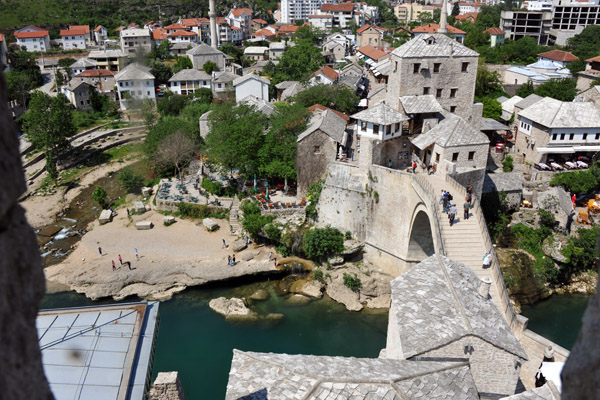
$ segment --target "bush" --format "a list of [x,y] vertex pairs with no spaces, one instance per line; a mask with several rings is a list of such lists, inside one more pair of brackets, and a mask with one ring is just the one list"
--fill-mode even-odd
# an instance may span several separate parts
[[352,237],[352,236],[350,231],[346,231],[345,234],[345,238],[346,240],[350,240]]
[[275,218],[275,216],[262,216],[258,204],[249,200],[241,202],[240,209],[243,213],[241,222],[244,229],[250,236],[254,240],[258,240],[258,239],[266,225],[272,222]]
[[291,254],[291,252],[289,248],[283,245],[279,245],[275,247],[275,250],[284,257],[289,257]]
[[502,161],[503,167],[503,171],[506,172],[511,172],[513,169],[513,160],[512,156],[509,155],[505,157],[506,158]]
[[313,275],[312,279],[320,282],[324,284],[325,284],[325,280],[324,275],[322,271],[317,269],[313,271]]
[[571,237],[569,238],[566,246],[562,249],[562,253],[567,259],[567,265],[569,274],[584,271],[593,268],[598,255],[598,251],[595,245],[597,240],[600,235],[600,228],[596,227],[591,229],[581,228],[577,230],[577,236]]
[[316,217],[317,213],[316,208],[319,200],[323,185],[324,181],[320,180],[309,186],[307,196],[308,203],[305,209],[306,215],[307,218],[312,217]]
[[546,227],[550,229],[553,229],[556,223],[556,220],[553,214],[545,210],[541,209],[538,209],[538,214],[540,218],[540,222],[541,226]]
[[554,175],[550,182],[550,186],[563,186],[568,191],[576,193],[583,193],[588,192],[596,188],[599,184],[598,173],[598,166],[594,165],[589,169],[584,171],[562,172]]
[[107,198],[107,194],[105,190],[100,186],[96,186],[92,194],[92,199],[98,203],[102,209],[106,209],[108,206]]
[[204,189],[208,192],[216,196],[222,196],[224,192],[224,190],[223,185],[217,182],[215,182],[207,178],[202,179],[201,187]]
[[266,234],[268,239],[278,242],[281,238],[281,232],[274,224],[270,223],[264,227],[264,230]]
[[350,289],[355,292],[358,292],[362,286],[362,283],[360,279],[355,275],[353,276],[349,274],[345,273],[344,272],[343,277],[344,285],[348,287]]
[[135,174],[130,168],[126,168],[119,173],[118,178],[121,184],[125,189],[129,193],[137,193],[139,194],[144,183],[143,177],[139,174]]
[[326,228],[319,228],[307,231],[304,235],[303,240],[303,249],[307,257],[315,261],[321,260],[329,256],[343,251],[344,247],[343,242],[345,237],[338,229],[330,227]]
[[210,206],[185,203],[181,202],[177,204],[178,210],[181,216],[194,219],[214,218],[221,219],[225,219],[227,215],[228,211],[225,209],[209,207]]

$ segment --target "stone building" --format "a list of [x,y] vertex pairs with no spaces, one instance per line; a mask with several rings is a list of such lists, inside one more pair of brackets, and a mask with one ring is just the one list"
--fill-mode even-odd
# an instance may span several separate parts
[[238,76],[232,73],[225,71],[220,72],[213,72],[212,77],[212,84],[213,94],[215,98],[223,99],[228,97],[230,93],[235,96],[235,93],[232,86],[233,82]]
[[206,44],[201,44],[185,52],[192,62],[193,68],[201,70],[204,64],[208,61],[215,63],[219,69],[219,70],[223,71],[226,66],[226,60],[229,58],[226,54]]
[[127,109],[131,107],[131,100],[142,100],[149,99],[155,101],[154,77],[150,72],[149,68],[137,63],[134,63],[129,65],[115,75],[115,80],[117,84],[118,98],[121,109]]
[[386,28],[379,27],[375,25],[371,25],[367,24],[356,30],[357,38],[357,47],[361,48],[368,45],[378,49],[384,47],[384,36],[387,32]]
[[600,85],[596,85],[582,92],[578,93],[574,101],[579,102],[593,102],[600,110]]
[[143,54],[149,53],[152,49],[152,44],[151,33],[149,29],[124,29],[120,31],[120,36],[121,50],[129,57],[134,57],[138,51],[138,48]]
[[417,362],[400,360],[321,356],[246,352],[234,349],[225,399],[265,399],[290,400],[294,399],[319,400],[350,399],[387,399],[422,400],[429,399],[452,400],[472,400],[479,399],[475,385],[467,364],[463,362]]
[[403,96],[399,98],[400,107],[399,107],[400,111],[410,118],[408,129],[408,134],[412,135],[426,132],[434,126],[435,126],[442,116],[443,108],[437,101],[434,96],[428,94],[423,95]]
[[524,178],[522,172],[512,171],[514,172],[503,172],[487,174],[485,176],[483,186],[483,194],[487,193],[502,192],[506,193],[508,206],[513,209],[515,209],[521,206],[523,197],[523,186]]
[[185,69],[176,73],[169,79],[170,89],[173,93],[180,95],[189,95],[202,88],[206,88],[212,91],[212,76],[203,71],[192,69]]
[[357,134],[362,137],[384,141],[399,137],[402,133],[402,122],[408,119],[401,113],[391,108],[384,103],[379,104],[350,116],[357,121]]
[[575,159],[579,156],[586,156],[590,158],[600,149],[600,110],[591,102],[565,102],[547,97],[518,112],[516,121],[518,128],[515,143],[515,152],[522,157],[522,161],[533,163],[545,162],[551,159],[557,161],[563,158],[570,160]]
[[561,393],[557,388],[552,381],[548,381],[547,383],[540,387],[507,397],[504,397],[500,400],[561,400]]
[[334,84],[338,80],[339,76],[338,72],[337,72],[332,68],[328,66],[324,66],[312,74],[308,82],[310,86],[321,84],[329,85]]
[[119,71],[126,66],[127,58],[127,54],[120,50],[93,50],[88,55],[88,59],[95,61],[99,69],[106,69],[112,71]]
[[86,58],[81,58],[77,60],[77,61],[70,65],[70,67],[72,71],[72,76],[74,76],[84,71],[89,70],[95,70],[99,67],[97,67],[97,62],[94,60]]
[[497,308],[489,299],[490,282],[480,280],[471,268],[442,256],[433,255],[392,281],[392,303],[389,313],[386,358],[422,361],[446,361],[467,359],[480,396],[487,398],[497,398],[515,393],[521,366],[529,357]]
[[386,103],[395,109],[400,110],[399,98],[403,96],[433,95],[443,108],[466,119],[471,117],[474,97],[478,60],[478,53],[442,34],[432,34],[430,35],[421,35],[409,41],[393,51],[391,55],[392,68],[388,80],[387,98]]
[[90,102],[90,92],[96,89],[93,86],[85,82],[78,80],[72,80],[68,85],[62,88],[63,94],[68,98],[70,103],[78,110],[88,111],[92,109]]
[[298,189],[299,193],[306,193],[310,185],[315,182],[324,177],[328,167],[336,158],[345,145],[345,136],[346,121],[332,110],[328,109],[324,110],[315,110],[312,114],[311,120],[306,130],[299,135],[297,141],[297,154],[296,158],[297,178]]
[[103,69],[93,69],[84,71],[76,75],[73,79],[73,82],[77,80],[81,82],[85,82],[91,85],[96,87],[96,90],[100,93],[109,93],[114,91],[116,83],[114,77],[116,73],[112,71]]
[[451,175],[460,183],[472,185],[475,193],[481,193],[489,149],[489,138],[458,115],[449,114],[430,130],[411,140],[416,156],[422,164],[434,166],[438,174],[443,176]]

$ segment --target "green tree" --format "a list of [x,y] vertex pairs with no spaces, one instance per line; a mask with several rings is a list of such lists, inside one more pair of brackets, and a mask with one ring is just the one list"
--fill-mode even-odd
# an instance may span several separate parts
[[600,84],[600,77],[597,78],[590,83],[590,88],[592,88],[596,86],[599,86]]
[[134,173],[130,168],[125,168],[119,173],[118,178],[122,187],[129,193],[140,193],[144,182],[143,176],[139,174]]
[[182,70],[187,69],[192,69],[193,65],[189,57],[185,56],[179,56],[181,57],[177,57],[177,59],[176,63],[173,67],[173,72],[176,73]]
[[23,117],[23,128],[27,137],[34,146],[45,153],[47,168],[49,171],[56,167],[56,160],[61,152],[70,148],[70,144],[69,137],[76,133],[71,110],[70,105],[66,97],[61,94],[55,97],[51,97],[45,93],[37,91],[32,94],[29,109]]
[[232,57],[233,57],[233,62],[238,64],[242,64],[242,58],[244,54],[244,53],[243,49],[239,46],[235,45],[232,43],[226,43],[222,45],[221,45],[219,49],[226,54]]
[[576,76],[577,73],[586,69],[586,63],[583,59],[579,59],[579,60],[574,61],[567,64],[567,67],[570,71],[573,76]]
[[584,28],[582,32],[567,40],[567,48],[573,52],[573,54],[580,58],[581,61],[600,55],[600,25],[589,25]]
[[508,154],[502,162],[504,172],[512,172],[513,168],[513,160],[512,156],[509,155]]
[[267,126],[267,118],[263,113],[256,111],[254,107],[243,104],[237,106],[232,103],[223,103],[214,109],[209,118],[209,125],[211,129],[206,138],[210,160],[221,166],[225,170],[239,169],[241,173],[246,175],[259,172],[260,160],[259,153],[265,139],[264,132]]
[[167,65],[161,61],[154,60],[150,62],[151,73],[155,78],[155,84],[159,85],[160,84],[167,84],[169,79],[172,77],[173,73],[172,69]]
[[455,17],[459,15],[460,14],[460,10],[459,3],[457,2],[455,2],[452,9],[451,15]]
[[496,120],[500,119],[502,111],[502,107],[500,102],[494,98],[488,97],[484,97],[480,99],[483,104],[483,118],[492,118]]
[[527,82],[523,84],[517,89],[516,94],[518,96],[525,98],[530,95],[534,93],[535,89],[532,81],[527,81]]
[[204,63],[202,68],[204,72],[205,72],[208,74],[212,74],[212,72],[217,71],[218,71],[218,67],[217,64],[209,60]]
[[303,237],[303,248],[304,252],[309,259],[316,261],[320,261],[329,256],[337,254],[343,251],[344,247],[343,243],[344,239],[342,232],[335,228],[328,227],[326,228],[318,228],[306,231]]
[[260,173],[270,178],[284,178],[287,189],[287,179],[295,179],[296,175],[296,153],[297,137],[306,127],[308,119],[308,113],[306,108],[296,104],[291,106],[287,105],[278,105],[278,110],[270,117],[270,127],[265,136],[265,141],[259,152],[260,162]]
[[170,42],[167,40],[165,40],[162,42],[151,52],[150,57],[158,59],[163,60],[169,57],[170,53]]
[[560,79],[552,79],[538,86],[535,90],[535,94],[544,97],[551,97],[563,101],[572,101],[576,96],[578,91],[576,85],[576,80],[569,78],[564,78]]
[[58,60],[58,65],[63,68],[70,68],[72,64],[73,64],[78,60],[74,60],[76,59],[69,57],[65,57],[67,58],[62,58]]
[[567,259],[566,266],[570,273],[574,273],[587,270],[594,268],[595,262],[598,256],[598,251],[595,243],[600,235],[600,228],[595,227],[590,229],[578,228],[576,236],[571,236],[568,240],[567,245],[563,248],[562,253]]
[[359,99],[354,92],[354,91],[345,85],[335,85],[314,85],[296,95],[294,101],[306,108],[316,104],[320,104],[346,114],[353,114],[356,110]]
[[197,129],[198,125],[198,121],[189,122],[180,118],[169,116],[161,119],[153,128],[149,130],[144,140],[144,151],[150,160],[155,157],[158,146],[163,139],[177,131],[181,131],[193,139],[196,144],[200,142]]
[[183,182],[183,170],[191,160],[197,147],[193,140],[183,132],[177,131],[172,134],[162,139],[156,153],[156,161],[160,168],[165,170],[175,168],[181,181]]
[[56,87],[57,89],[63,86],[64,82],[64,78],[63,74],[59,71],[56,71]]
[[27,73],[21,71],[11,70],[4,73],[7,83],[9,100],[16,101],[19,105],[24,106],[26,105],[30,95],[30,91],[35,87],[35,84]]
[[98,203],[102,209],[106,209],[108,206],[108,200],[107,193],[104,188],[100,186],[96,186],[92,194],[92,199]]
[[196,90],[193,95],[193,102],[196,103],[209,104],[213,102],[213,94],[211,89],[207,88],[201,88],[197,90]]
[[495,98],[501,95],[503,92],[501,84],[500,75],[497,71],[490,71],[486,66],[484,62],[480,59],[479,65],[478,65],[476,81],[475,92],[475,97],[493,97]]
[[477,47],[489,45],[490,41],[490,34],[484,33],[478,29],[474,29],[467,33],[465,39],[464,44],[468,47],[472,49],[476,49]]
[[310,40],[306,39],[297,42],[295,46],[289,48],[283,52],[279,63],[275,68],[275,72],[273,76],[272,83],[274,85],[280,82],[288,80],[305,81],[308,77],[322,66],[324,60],[319,47],[314,46]]
[[149,99],[145,99],[142,103],[141,108],[141,112],[147,129],[150,129],[156,124],[157,120],[156,106],[153,100]]
[[163,97],[161,101],[158,102],[157,107],[158,112],[163,116],[177,116],[182,110],[189,102],[190,98],[185,96],[178,95],[172,92],[167,92]]

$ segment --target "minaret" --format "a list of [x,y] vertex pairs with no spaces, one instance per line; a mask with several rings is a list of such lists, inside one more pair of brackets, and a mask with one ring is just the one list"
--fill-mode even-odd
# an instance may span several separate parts
[[217,49],[218,45],[218,41],[216,25],[216,17],[215,4],[215,0],[209,0],[209,13],[210,25],[211,43],[211,47]]
[[440,18],[440,26],[437,32],[440,33],[445,34],[448,32],[447,27],[447,0],[443,0],[442,8]]

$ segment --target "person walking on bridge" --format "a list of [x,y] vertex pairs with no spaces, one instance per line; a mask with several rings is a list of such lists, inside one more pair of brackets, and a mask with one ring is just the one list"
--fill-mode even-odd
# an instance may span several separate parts
[[449,214],[450,226],[453,226],[454,220],[456,216],[457,210],[456,205],[454,204],[452,204],[451,209],[450,207]]
[[468,197],[464,200],[466,200],[464,204],[464,219],[467,220],[469,219],[470,203],[469,205]]

